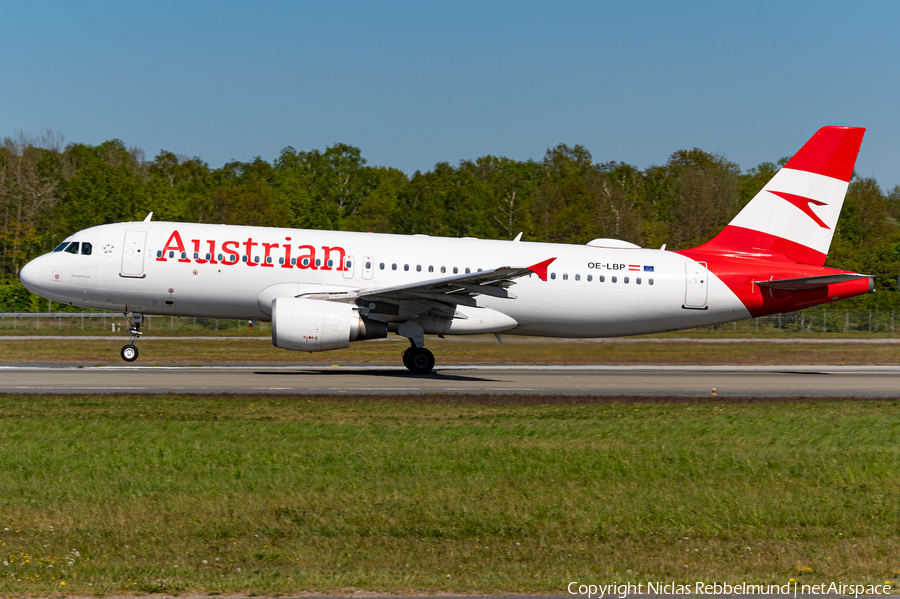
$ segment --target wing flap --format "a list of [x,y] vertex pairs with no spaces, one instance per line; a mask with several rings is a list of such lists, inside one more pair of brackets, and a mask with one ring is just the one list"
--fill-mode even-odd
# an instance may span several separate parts
[[382,300],[387,301],[422,300],[441,301],[450,304],[468,304],[467,298],[482,295],[515,300],[516,296],[507,289],[515,284],[515,280],[536,273],[542,280],[546,280],[547,267],[556,258],[551,258],[530,267],[503,267],[430,280],[412,282],[407,284],[388,287],[352,290],[344,292],[322,293],[311,294],[313,298],[334,301],[348,301],[360,299]]

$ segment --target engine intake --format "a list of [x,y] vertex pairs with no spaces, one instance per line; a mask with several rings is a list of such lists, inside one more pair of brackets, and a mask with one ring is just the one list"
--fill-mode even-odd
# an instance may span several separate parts
[[272,344],[278,348],[302,351],[324,351],[348,347],[350,341],[383,338],[387,337],[387,325],[360,315],[354,305],[309,299],[300,297],[279,297],[272,302]]

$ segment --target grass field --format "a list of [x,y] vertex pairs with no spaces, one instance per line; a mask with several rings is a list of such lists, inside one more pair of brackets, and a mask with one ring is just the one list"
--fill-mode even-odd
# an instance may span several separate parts
[[[764,365],[834,364],[900,364],[900,344],[771,342],[764,340],[747,343],[679,342],[657,343],[650,340],[623,343],[520,339],[505,338],[502,346],[492,337],[465,340],[428,338],[428,347],[435,353],[438,365],[460,363],[600,364],[758,364]],[[276,349],[267,338],[233,339],[170,339],[150,338],[139,341],[140,356],[138,364],[170,363],[249,362],[294,363],[377,363],[400,364],[400,352],[408,346],[407,340],[392,336],[390,340],[353,343],[348,349],[314,354]],[[0,336],[0,362],[32,361],[123,364],[119,352],[127,337],[117,340],[91,339],[5,339]]]
[[0,396],[0,552],[0,595],[199,591],[262,594],[364,590],[392,592],[564,592],[567,582],[677,581],[822,582],[884,583],[900,577],[900,401],[635,401],[574,398],[424,396],[403,399],[156,396]]

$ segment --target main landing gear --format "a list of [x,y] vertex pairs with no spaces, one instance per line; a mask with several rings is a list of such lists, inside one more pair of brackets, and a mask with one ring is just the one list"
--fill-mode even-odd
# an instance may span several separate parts
[[[143,319],[143,315],[139,313],[132,313],[132,318],[129,319],[130,327],[127,331],[131,336],[129,344],[123,346],[120,353],[123,360],[127,362],[133,362],[138,358],[139,354],[138,350],[135,344],[142,334],[140,330]],[[126,319],[129,317],[126,313]]]
[[399,335],[406,337],[410,340],[411,346],[403,352],[402,357],[404,365],[414,374],[428,374],[433,370],[435,363],[434,354],[424,347],[424,332],[421,324],[413,321],[409,321],[400,325],[398,332]]
[[432,352],[423,347],[409,347],[403,352],[402,357],[404,365],[414,374],[428,374],[433,370],[435,363],[435,358]]

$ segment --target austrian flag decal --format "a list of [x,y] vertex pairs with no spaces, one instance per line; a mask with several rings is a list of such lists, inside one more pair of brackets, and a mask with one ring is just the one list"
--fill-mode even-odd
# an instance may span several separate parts
[[630,264],[628,269],[630,270],[628,271],[639,271],[641,270],[641,266],[639,265]]

